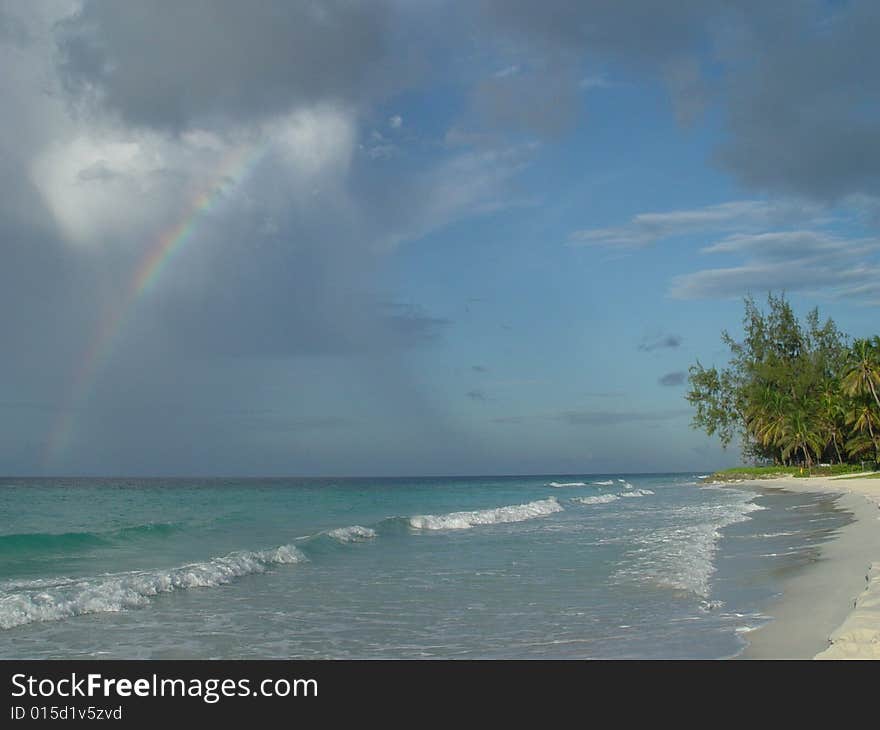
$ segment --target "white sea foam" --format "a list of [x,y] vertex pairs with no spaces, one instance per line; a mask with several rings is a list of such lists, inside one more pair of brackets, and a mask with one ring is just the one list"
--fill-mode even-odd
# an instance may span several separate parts
[[374,529],[356,525],[347,527],[339,528],[328,531],[327,535],[343,543],[359,542],[375,538],[378,534]]
[[66,578],[8,582],[0,585],[0,630],[35,622],[61,620],[79,615],[119,611],[148,604],[151,596],[191,588],[220,586],[246,575],[265,572],[273,564],[287,564],[303,562],[308,559],[295,547],[288,544],[270,550],[239,552],[166,570],[135,571],[82,578]]
[[588,486],[583,482],[568,482],[566,483],[550,482],[547,486],[558,488],[565,487],[579,487]]
[[632,536],[633,547],[616,575],[616,579],[628,581],[647,581],[677,589],[690,591],[703,598],[709,598],[711,591],[710,580],[715,571],[715,556],[722,529],[730,525],[747,520],[750,513],[764,508],[752,502],[756,495],[728,488],[722,500],[705,504],[691,504],[669,509],[662,514],[667,524]]
[[757,537],[766,538],[771,538],[787,536],[791,536],[799,534],[797,531],[779,531],[777,532],[765,533],[761,533],[755,536]]
[[608,503],[619,500],[619,496],[615,494],[603,494],[599,495],[584,497],[578,497],[572,498],[572,501],[587,505]]
[[724,606],[724,602],[720,600],[702,600],[700,603],[699,610],[705,613],[715,610]]
[[618,496],[626,498],[631,498],[647,496],[651,496],[655,494],[652,490],[639,488],[637,488],[630,491],[625,491]]
[[529,503],[482,510],[456,512],[440,515],[419,515],[411,516],[408,520],[409,525],[414,529],[438,530],[469,529],[479,525],[489,525],[524,521],[562,511],[564,510],[554,496],[550,498]]
[[593,481],[592,483],[593,485],[604,486],[609,486],[614,484],[614,480],[603,480],[599,481]]

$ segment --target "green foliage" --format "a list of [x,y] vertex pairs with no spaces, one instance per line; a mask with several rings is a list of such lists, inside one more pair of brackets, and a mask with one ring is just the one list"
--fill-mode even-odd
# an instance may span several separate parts
[[772,478],[782,476],[794,476],[799,472],[799,467],[788,467],[777,465],[773,466],[765,466],[737,467],[716,472],[707,479],[710,481],[727,481],[746,480],[766,478]]
[[728,481],[763,479],[768,479],[783,476],[803,477],[816,476],[838,476],[856,473],[861,474],[876,467],[873,463],[836,464],[806,468],[802,466],[783,466],[779,465],[765,466],[740,466],[716,472],[707,478],[708,481]]
[[821,323],[818,309],[812,310],[801,324],[783,295],[768,295],[766,314],[750,296],[745,301],[742,342],[724,331],[721,337],[731,352],[727,368],[704,367],[699,361],[689,369],[689,390],[686,397],[695,409],[692,426],[719,437],[725,448],[738,436],[745,458],[758,462],[786,465],[854,461],[880,457],[880,337],[855,341],[852,346],[830,318]]

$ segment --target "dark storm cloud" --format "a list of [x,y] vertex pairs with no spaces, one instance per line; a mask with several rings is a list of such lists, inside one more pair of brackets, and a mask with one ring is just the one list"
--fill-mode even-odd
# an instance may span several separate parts
[[500,26],[554,50],[562,48],[599,54],[606,53],[621,57],[625,62],[641,61],[656,62],[694,48],[702,40],[705,23],[717,9],[717,4],[709,0],[681,0],[673,4],[640,0],[553,0],[537,3],[530,0],[482,0],[482,8]]
[[29,39],[29,33],[24,23],[18,18],[10,14],[0,5],[0,42],[9,42],[16,45],[24,45]]
[[[348,245],[334,252],[303,236],[293,248],[287,240],[263,244],[257,257],[248,245],[225,246],[217,257],[202,259],[205,284],[189,285],[165,298],[161,314],[161,329],[176,340],[176,346],[195,354],[237,356],[343,355],[409,348],[426,344],[441,336],[451,321],[429,315],[414,305],[377,301],[365,285],[370,263],[362,251]],[[341,236],[346,233],[330,226],[329,231]],[[290,228],[287,235],[296,235],[296,227]]]
[[495,30],[509,34],[522,55],[536,59],[541,72],[486,82],[478,107],[490,109],[497,123],[506,118],[507,123],[538,133],[558,133],[570,125],[575,114],[582,84],[576,76],[591,68],[602,68],[611,63],[655,75],[665,84],[673,99],[677,116],[682,123],[691,123],[707,104],[707,92],[698,56],[706,42],[707,26],[720,5],[710,0],[683,0],[674,4],[647,2],[643,0],[553,0],[537,3],[526,0],[483,0],[480,8]]
[[686,375],[683,371],[674,371],[661,376],[658,381],[660,385],[673,387],[682,385],[685,381]]
[[[726,136],[717,160],[750,188],[830,198],[880,192],[877,97],[878,5],[861,0],[844,3],[637,2],[630,0],[485,0],[478,24],[468,3],[436,10],[409,3],[204,0],[150,4],[85,0],[77,14],[56,24],[66,5],[0,1],[0,102],[3,106],[0,164],[0,400],[14,417],[0,422],[0,461],[19,471],[33,470],[52,424],[47,414],[64,407],[71,381],[137,266],[142,248],[155,240],[189,186],[198,187],[210,167],[181,132],[197,127],[219,159],[234,146],[234,132],[296,138],[274,146],[272,160],[200,225],[153,291],[130,310],[117,344],[95,379],[95,397],[77,412],[80,450],[72,449],[72,467],[122,471],[209,467],[221,455],[234,469],[262,471],[273,432],[307,435],[345,427],[312,403],[292,406],[262,423],[258,439],[245,446],[233,421],[210,410],[218,400],[247,407],[261,386],[271,391],[256,403],[276,403],[277,394],[312,390],[322,374],[306,373],[300,383],[277,382],[278,372],[305,361],[343,361],[352,366],[332,383],[367,382],[356,401],[380,391],[382,404],[372,413],[399,412],[401,443],[375,450],[377,469],[411,451],[413,462],[455,440],[458,456],[469,452],[418,385],[408,384],[401,349],[435,343],[453,323],[411,305],[382,304],[381,254],[462,218],[511,205],[508,184],[544,150],[530,136],[552,137],[573,128],[593,95],[637,77],[666,85],[681,123],[692,123],[710,106]],[[840,297],[878,298],[879,273],[829,240],[799,240],[729,238],[705,252],[740,258],[739,264],[686,274],[673,281],[673,297],[727,296],[752,290],[835,286]],[[731,231],[724,221],[751,215],[753,234],[775,225],[774,203],[749,202],[639,217],[626,226],[593,232],[581,242],[638,247],[679,231]],[[381,104],[416,76],[423,45],[433,53],[431,84],[417,89],[438,113],[433,132],[425,133],[418,115]],[[569,411],[532,417],[584,425],[666,421],[688,412]],[[81,190],[130,189],[159,174],[180,178],[154,187],[174,203],[170,212],[146,195],[98,196],[84,208]],[[103,247],[70,224],[106,216],[124,220]],[[380,161],[379,146],[366,143],[364,125],[401,114],[405,124],[380,128],[395,153]],[[670,335],[642,341],[643,352],[680,347],[681,337]],[[277,445],[277,468],[292,464],[288,442]],[[302,108],[315,123],[277,118]],[[150,226],[128,225],[143,209]],[[372,371],[360,362],[387,353]],[[408,39],[408,28],[422,22],[421,34]],[[487,400],[482,390],[471,390],[467,399]],[[141,158],[161,161],[146,173]],[[284,144],[297,148],[282,164]],[[529,421],[514,415],[495,423]]]
[[[157,5],[120,3],[109,0],[86,0],[80,12],[59,25],[57,32],[61,69],[70,88],[77,92],[98,91],[102,100],[133,124],[179,129],[194,120],[259,118],[306,103],[358,99],[378,89],[377,67],[386,55],[390,19],[389,3],[328,0],[316,4],[266,0],[256,3],[243,3],[238,0],[191,0]],[[389,84],[396,73],[386,66],[380,83]]]
[[[716,160],[752,189],[801,195],[824,201],[862,192],[880,193],[880,116],[872,100],[880,93],[880,44],[880,6],[872,0],[855,0],[845,3],[786,0],[764,4],[699,0],[667,3],[644,0],[549,0],[540,4],[526,0],[483,0],[480,6],[494,29],[512,36],[521,53],[535,54],[562,69],[595,66],[627,69],[659,79],[666,85],[680,121],[691,124],[708,104],[718,104],[727,125],[726,141],[717,149]],[[522,112],[514,107],[508,114],[514,119]],[[501,116],[503,104],[493,106]]]
[[855,192],[880,192],[880,116],[873,101],[880,92],[880,45],[876,42],[880,29],[880,5],[870,0],[855,0],[847,3],[802,3],[781,7],[776,18],[749,26],[736,51],[747,60],[740,72],[730,75],[726,102],[730,133],[718,159],[750,187],[798,193],[822,199],[836,199]]
[[660,349],[674,349],[679,347],[682,342],[682,337],[673,334],[669,334],[658,338],[646,338],[638,345],[637,350],[644,352],[651,352]]

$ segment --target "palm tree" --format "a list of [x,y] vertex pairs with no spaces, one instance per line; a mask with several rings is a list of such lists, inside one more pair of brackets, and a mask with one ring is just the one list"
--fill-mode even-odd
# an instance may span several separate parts
[[819,401],[821,426],[825,436],[826,448],[829,441],[830,441],[837,456],[838,463],[843,463],[844,459],[841,454],[839,440],[843,441],[844,431],[842,427],[845,416],[845,408],[838,388],[832,383],[828,382],[822,392]]
[[783,458],[787,458],[792,454],[800,451],[808,468],[812,466],[811,451],[817,454],[821,454],[824,444],[815,409],[812,403],[799,403],[786,413],[780,444],[782,451]]
[[855,432],[847,443],[847,450],[852,455],[866,452],[873,446],[876,460],[880,461],[880,416],[867,399],[852,403],[846,415],[846,423],[852,426]]
[[771,385],[764,385],[750,402],[745,414],[748,429],[765,449],[772,449],[777,453],[781,450],[779,444],[785,425],[785,415],[790,407],[790,399],[775,387]]
[[880,407],[880,361],[880,337],[876,336],[871,340],[865,339],[858,339],[853,344],[849,362],[844,373],[841,383],[842,390],[845,395],[852,397],[858,397],[870,394],[879,409]]

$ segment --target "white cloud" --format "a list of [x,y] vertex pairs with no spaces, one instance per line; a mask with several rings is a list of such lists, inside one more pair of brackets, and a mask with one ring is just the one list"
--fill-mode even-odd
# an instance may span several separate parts
[[636,248],[646,247],[666,238],[695,233],[758,229],[776,226],[790,222],[808,222],[813,225],[826,221],[819,206],[787,201],[777,202],[747,200],[735,201],[699,208],[662,212],[637,214],[624,226],[577,230],[568,237],[572,245]]
[[141,131],[107,125],[87,128],[68,118],[66,128],[38,152],[30,164],[30,176],[68,242],[81,246],[118,245],[127,241],[136,244],[160,231],[179,215],[194,196],[217,183],[217,174],[238,174],[238,170],[224,170],[238,150],[269,148],[282,174],[283,188],[304,200],[316,189],[339,186],[349,170],[354,149],[355,127],[353,115],[337,108],[318,106],[275,118],[258,126],[244,127],[221,134],[197,128],[177,137],[161,132]]
[[774,290],[807,291],[836,298],[845,297],[869,301],[876,292],[875,284],[880,276],[880,266],[872,262],[873,255],[880,250],[880,242],[876,239],[847,239],[820,232],[806,231],[793,231],[750,235],[731,236],[701,250],[707,254],[745,254],[746,260],[738,266],[708,269],[674,277],[669,296],[678,299],[721,299]]
[[355,148],[356,128],[353,114],[334,107],[319,106],[299,110],[271,122],[264,127],[264,133],[271,139],[276,140],[292,175],[310,184],[330,179],[340,179],[348,173]]
[[582,78],[579,83],[579,87],[584,90],[599,88],[606,88],[612,85],[603,74],[595,74],[593,75],[588,75]]
[[50,143],[31,163],[31,178],[68,241],[78,245],[95,245],[132,238],[152,221],[164,219],[162,210],[171,199],[169,183],[179,191],[179,179],[166,177],[166,153],[162,145],[151,140],[122,135],[73,134],[70,138]]
[[876,257],[880,249],[880,238],[848,236],[828,230],[829,226],[856,223],[873,212],[873,199],[851,198],[835,217],[827,207],[790,200],[774,201],[744,200],[691,209],[637,214],[624,226],[580,230],[570,234],[571,245],[627,249],[645,248],[663,240],[686,235],[728,233],[725,237],[700,249],[700,254],[738,257],[740,261],[730,266],[706,269],[677,276],[672,281],[668,295],[677,299],[723,299],[771,290],[808,291],[817,295],[852,298],[864,302],[876,302],[878,293],[873,283],[880,272]]
[[824,255],[835,254],[848,257],[880,249],[880,239],[845,239],[825,232],[805,230],[752,234],[735,234],[702,249],[702,253],[747,253],[762,259],[774,259],[795,257],[800,259],[809,255]]
[[508,187],[510,180],[525,167],[538,147],[535,142],[496,149],[462,152],[432,167],[416,178],[409,181],[410,215],[401,221],[397,229],[383,238],[380,248],[389,250],[406,241],[415,240],[456,220],[475,215],[484,214],[523,204],[523,200],[511,196]]

